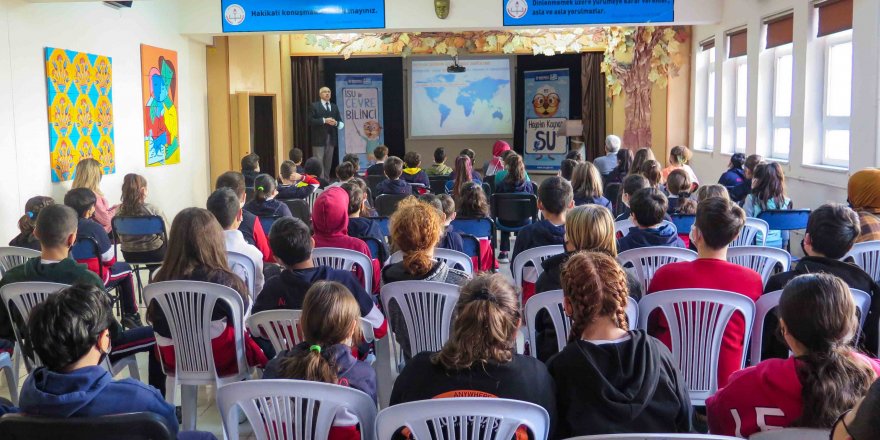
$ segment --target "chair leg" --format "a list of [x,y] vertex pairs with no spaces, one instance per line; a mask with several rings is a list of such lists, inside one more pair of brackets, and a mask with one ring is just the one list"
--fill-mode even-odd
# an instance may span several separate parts
[[175,405],[176,389],[176,382],[174,376],[166,376],[166,402],[170,403],[171,405]]
[[137,283],[138,296],[140,304],[144,304],[143,293],[143,286],[142,281],[140,275],[140,271],[144,268],[138,267],[137,269],[133,269]]
[[194,385],[181,385],[182,426],[182,431],[194,431],[196,428],[197,406],[198,402],[198,386]]
[[16,373],[18,372],[14,370],[12,359],[7,355],[0,357],[0,369],[3,370],[10,394],[10,399],[15,406],[18,406],[18,396],[19,398]]

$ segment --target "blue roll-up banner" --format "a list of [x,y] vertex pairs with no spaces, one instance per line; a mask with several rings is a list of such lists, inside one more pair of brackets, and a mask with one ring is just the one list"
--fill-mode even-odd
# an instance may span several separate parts
[[569,69],[524,71],[524,126],[525,164],[528,170],[537,171],[557,171],[568,152],[568,137],[559,134],[569,118],[570,94],[570,80]]
[[674,0],[501,0],[504,9],[503,16],[503,26],[567,25],[645,23],[674,22]]
[[338,144],[338,153],[340,163],[345,154],[352,153],[356,154],[360,157],[361,170],[365,169],[368,164],[367,156],[378,146],[384,143],[383,118],[383,78],[382,74],[337,74],[335,96],[345,125],[340,132]]
[[316,30],[380,29],[385,27],[385,0],[222,0],[223,32],[262,32]]

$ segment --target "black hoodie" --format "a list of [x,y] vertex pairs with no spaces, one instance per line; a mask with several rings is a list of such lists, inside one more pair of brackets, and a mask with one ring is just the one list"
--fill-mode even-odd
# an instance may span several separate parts
[[622,342],[611,342],[598,345],[583,340],[570,343],[548,362],[548,369],[555,380],[557,397],[557,439],[587,435],[626,433],[679,432],[685,433],[691,430],[691,408],[687,386],[673,362],[671,352],[658,340],[649,336],[642,330],[628,332],[630,339]]

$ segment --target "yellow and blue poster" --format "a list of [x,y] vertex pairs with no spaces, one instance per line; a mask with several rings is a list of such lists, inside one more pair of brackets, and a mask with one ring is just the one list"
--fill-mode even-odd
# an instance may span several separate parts
[[223,32],[266,32],[320,30],[380,29],[385,27],[385,0],[221,0],[223,21],[222,26]]
[[362,165],[368,164],[367,156],[378,146],[384,144],[382,99],[383,83],[383,74],[337,74],[335,95],[344,124],[339,136],[338,147],[339,162],[344,155],[349,153],[358,154]]
[[73,179],[76,166],[81,159],[93,158],[101,163],[103,174],[115,173],[115,155],[112,86],[112,61],[110,57],[47,47],[45,51],[51,178],[54,183]]
[[569,118],[570,94],[570,80],[569,69],[551,69],[553,70],[524,71],[524,105],[525,133],[524,140],[526,169],[534,171],[557,171],[568,152],[568,138],[559,134]]
[[674,22],[674,0],[501,0],[503,11],[503,26],[569,25],[608,24],[633,24],[667,22]]

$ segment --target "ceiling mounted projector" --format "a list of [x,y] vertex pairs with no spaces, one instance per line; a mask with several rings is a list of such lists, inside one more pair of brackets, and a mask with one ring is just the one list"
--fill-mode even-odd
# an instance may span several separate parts
[[453,64],[447,67],[447,72],[450,73],[461,73],[466,72],[467,68],[463,66],[461,66],[458,62],[458,58],[459,57],[455,56],[453,58],[454,62]]

